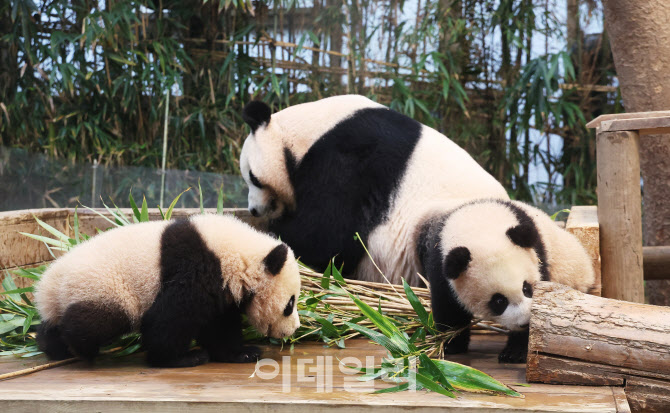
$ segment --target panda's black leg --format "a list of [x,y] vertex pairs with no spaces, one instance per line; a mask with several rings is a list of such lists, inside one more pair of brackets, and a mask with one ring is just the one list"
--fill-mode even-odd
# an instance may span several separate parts
[[73,357],[66,343],[61,336],[60,328],[56,325],[52,325],[45,321],[43,321],[37,328],[37,335],[36,339],[40,350],[44,352],[51,360],[61,360]]
[[431,302],[434,321],[437,329],[441,331],[455,330],[464,329],[461,333],[451,338],[445,345],[445,354],[454,354],[467,352],[470,340],[470,329],[466,328],[470,323],[472,319],[472,315],[462,307],[455,297],[452,291],[444,277],[439,276],[437,277],[431,277]]
[[241,318],[239,310],[231,308],[223,314],[221,314],[210,322],[202,327],[197,339],[200,345],[208,351],[211,361],[236,363],[255,362],[261,357],[261,351],[258,347],[252,346],[244,346],[243,339]]
[[98,354],[100,347],[109,344],[120,335],[130,332],[132,327],[129,318],[121,308],[111,304],[100,304],[88,302],[80,302],[71,305],[67,308],[60,322],[59,327],[62,339],[74,354],[91,362]]
[[521,331],[516,331],[510,332],[506,346],[499,355],[499,363],[525,363],[527,359],[529,336],[529,330],[526,329]]
[[198,320],[192,319],[189,313],[159,294],[153,306],[143,315],[141,329],[143,346],[147,351],[147,361],[151,366],[160,367],[191,367],[206,363],[210,360],[206,349],[189,351],[191,342],[195,337],[198,330]]

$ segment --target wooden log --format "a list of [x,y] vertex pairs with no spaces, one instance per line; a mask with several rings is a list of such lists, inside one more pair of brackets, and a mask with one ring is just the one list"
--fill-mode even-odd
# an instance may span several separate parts
[[657,246],[653,247],[643,247],[643,257],[644,279],[649,280],[663,279],[670,280],[670,246]]
[[644,302],[641,209],[639,140],[638,133],[627,131],[597,133],[598,217],[600,228],[601,262],[602,270],[602,295],[605,297],[641,303]]
[[670,308],[633,303],[592,296],[555,283],[542,282],[535,284],[531,314],[528,362],[526,376],[528,381],[555,384],[572,384],[618,386],[624,387],[633,411],[666,411],[670,403]]
[[601,288],[600,235],[597,208],[596,206],[572,206],[565,227],[566,231],[574,235],[581,243],[592,260],[593,267],[595,274],[595,282],[594,286],[589,293],[599,296],[601,295]]

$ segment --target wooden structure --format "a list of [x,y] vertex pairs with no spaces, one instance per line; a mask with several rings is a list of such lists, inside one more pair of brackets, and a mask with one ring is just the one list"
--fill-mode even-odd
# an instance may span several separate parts
[[624,389],[632,411],[647,412],[670,412],[670,307],[664,307],[625,302],[588,295],[556,283],[542,282],[535,285],[530,330],[527,378],[529,382],[618,386]]
[[[381,382],[360,382],[352,371],[342,372],[338,360],[354,357],[365,363],[365,357],[372,356],[377,364],[386,353],[383,348],[364,339],[348,340],[346,349],[324,348],[322,343],[300,343],[291,351],[289,347],[264,346],[264,357],[274,360],[279,367],[276,377],[255,374],[255,364],[230,364],[212,363],[193,368],[177,369],[148,368],[140,355],[117,359],[106,357],[92,366],[79,362],[0,382],[0,404],[6,412],[34,411],[63,412],[178,412],[220,412],[257,411],[294,413],[304,408],[310,411],[344,411],[354,413],[398,413],[410,410],[417,413],[472,412],[629,412],[628,404],[621,388],[606,386],[597,387],[536,384],[525,387],[525,368],[524,364],[500,365],[496,356],[505,344],[505,337],[497,334],[473,334],[470,353],[449,357],[454,361],[470,365],[486,372],[524,394],[524,398],[517,398],[460,392],[457,400],[424,391],[377,394],[371,392],[392,385]],[[0,374],[45,361],[41,357],[25,359],[0,357]],[[270,365],[258,369],[265,374],[275,372]]]
[[[362,340],[348,341],[345,350],[323,348],[322,343],[301,343],[293,349],[268,346],[265,355],[283,365],[285,356],[290,356],[287,370],[273,380],[263,380],[254,375],[254,364],[210,364],[190,369],[153,369],[146,366],[139,355],[121,359],[108,358],[93,366],[79,362],[0,382],[0,403],[9,411],[37,410],[52,411],[168,411],[188,409],[196,411],[245,410],[260,409],[292,412],[301,407],[322,410],[346,409],[353,412],[374,411],[393,412],[410,408],[416,412],[474,411],[583,412],[630,412],[623,389],[615,386],[587,387],[583,386],[535,384],[525,388],[525,364],[502,365],[497,362],[497,355],[507,340],[503,335],[474,332],[470,353],[449,357],[454,361],[472,365],[511,386],[525,395],[523,399],[478,394],[464,393],[454,400],[432,393],[420,392],[414,393],[370,394],[371,390],[391,385],[376,382],[374,389],[339,371],[338,358],[374,356],[378,363],[385,352],[381,347]],[[72,236],[74,209],[47,209],[27,211],[0,212],[0,267],[8,268],[37,266],[53,259],[43,243],[25,237],[17,232],[40,233],[35,217]],[[565,228],[580,238],[591,255],[599,273],[596,210],[592,207],[576,207]],[[92,235],[100,228],[112,226],[104,218],[90,211],[80,210],[78,214],[81,233]],[[0,357],[0,374],[46,362],[43,357],[30,358]],[[333,371],[332,391],[323,391],[324,382],[314,363],[306,365],[310,372],[303,374],[297,368],[300,358],[315,361],[322,356],[326,370]],[[246,210],[228,210],[253,225],[258,225]],[[195,210],[175,210],[174,217],[200,212]],[[284,379],[293,384],[290,392],[283,392]],[[152,209],[149,215],[158,219],[159,212]],[[345,388],[346,377],[352,388]]]
[[586,125],[591,128],[597,128],[597,132],[598,218],[600,225],[600,239],[601,247],[603,296],[633,302],[644,302],[642,229],[641,220],[640,163],[639,151],[640,136],[670,132],[670,110],[659,112],[650,112],[603,115]]

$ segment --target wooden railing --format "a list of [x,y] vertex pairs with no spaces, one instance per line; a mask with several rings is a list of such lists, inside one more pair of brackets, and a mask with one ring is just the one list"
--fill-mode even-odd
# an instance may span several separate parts
[[[670,133],[670,111],[661,111],[607,115],[603,115],[586,125],[591,128],[597,128],[596,150],[597,154],[598,218],[600,225],[600,243],[601,247],[603,296],[628,301],[644,303],[644,270],[648,269],[659,276],[654,278],[665,278],[667,269],[662,267],[663,263],[667,264],[670,260],[669,249],[648,249],[643,252],[642,235],[640,176],[640,135]],[[643,257],[648,257],[655,265],[650,267],[645,266]]]

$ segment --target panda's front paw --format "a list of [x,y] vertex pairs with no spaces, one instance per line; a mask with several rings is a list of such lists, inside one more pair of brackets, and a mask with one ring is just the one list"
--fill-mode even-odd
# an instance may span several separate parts
[[498,358],[500,363],[524,363],[527,361],[528,345],[528,340],[529,336],[528,329],[524,331],[510,333],[506,346],[500,353]]
[[220,352],[213,357],[213,361],[219,362],[230,363],[246,363],[255,362],[260,359],[262,354],[261,350],[257,347],[253,346],[245,346],[236,349],[232,349],[224,352]]
[[527,349],[515,348],[511,348],[505,347],[500,353],[498,358],[500,363],[525,363],[527,359]]
[[241,348],[238,352],[232,354],[233,358],[231,362],[241,363],[256,362],[261,358],[262,352],[259,347],[253,346],[246,346]]

